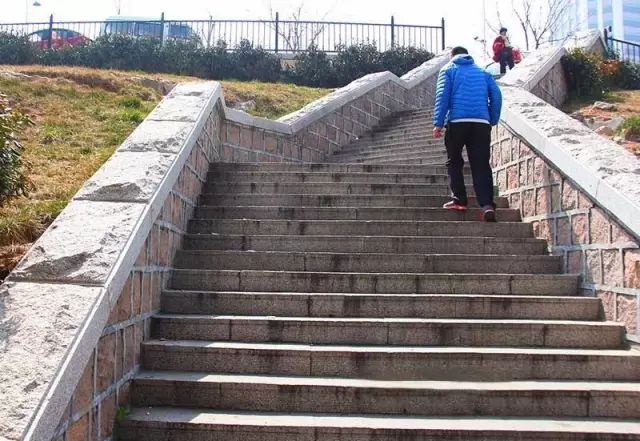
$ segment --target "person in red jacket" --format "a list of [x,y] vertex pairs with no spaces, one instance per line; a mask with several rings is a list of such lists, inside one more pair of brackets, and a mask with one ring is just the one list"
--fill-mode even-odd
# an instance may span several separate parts
[[505,28],[501,28],[500,33],[493,43],[494,61],[500,63],[500,74],[506,74],[507,65],[511,71],[514,67],[515,63],[514,59],[513,48],[507,34],[508,30]]

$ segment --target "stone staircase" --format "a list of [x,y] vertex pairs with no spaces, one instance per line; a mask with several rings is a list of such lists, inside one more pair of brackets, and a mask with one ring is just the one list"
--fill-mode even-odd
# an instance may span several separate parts
[[546,242],[533,237],[532,228],[500,198],[497,224],[480,222],[479,209],[460,214],[439,208],[448,200],[442,140],[432,140],[429,111],[400,113],[333,157],[331,164],[216,164],[211,168],[206,187],[173,273],[171,287],[164,294],[161,313],[154,318],[150,339],[143,343],[143,371],[133,380],[133,409],[119,427],[119,439],[126,441],[223,441],[526,440],[640,440],[640,351],[627,345],[623,326],[602,320],[600,299],[577,297],[578,277],[561,274],[562,261],[546,252]]

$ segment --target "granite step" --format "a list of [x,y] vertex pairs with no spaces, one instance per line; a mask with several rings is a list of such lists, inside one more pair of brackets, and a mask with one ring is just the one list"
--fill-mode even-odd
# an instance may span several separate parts
[[302,344],[148,340],[143,342],[143,368],[149,370],[228,373],[235,374],[303,376],[351,378],[392,381],[465,381],[496,382],[529,380],[576,381],[640,381],[640,355],[637,351],[589,349],[512,348],[413,347],[306,345]]
[[461,417],[495,416],[514,417],[610,418],[627,419],[640,417],[640,384],[624,382],[499,382],[495,383],[416,381],[393,381],[275,376],[239,375],[160,371],[139,373],[133,380],[132,404],[137,407],[174,407],[253,412],[361,414]]
[[260,220],[237,218],[235,219],[194,219],[189,222],[188,232],[195,234],[216,235],[220,234],[257,235],[346,236],[444,237],[458,237],[449,245],[455,247],[465,242],[465,237],[473,237],[477,240],[484,238],[524,239],[533,238],[533,229],[531,223],[511,222],[489,223],[478,221],[428,221],[382,220],[283,220],[264,219]]
[[[447,174],[447,170],[445,166],[400,165],[401,166],[387,165],[352,164],[318,163],[312,164],[290,163],[211,163],[209,172],[232,172],[241,171],[264,172],[299,172],[350,173],[375,173],[412,174],[419,173],[427,175],[438,174]],[[470,168],[465,170],[470,174]]]
[[[480,209],[472,208],[463,212],[436,208],[425,208],[394,206],[396,207],[355,207],[351,206],[335,207],[325,207],[283,206],[264,206],[263,204],[273,204],[273,199],[265,200],[260,205],[246,206],[233,205],[207,206],[196,207],[195,219],[252,219],[275,220],[341,220],[380,221],[387,220],[410,221],[478,221],[483,217]],[[497,218],[501,226],[503,222],[516,222],[521,220],[521,214],[519,210],[511,209],[497,209]],[[443,198],[439,201],[445,203],[448,199]],[[232,200],[233,196],[227,199]]]
[[196,315],[156,314],[152,319],[151,338],[170,340],[193,340],[324,345],[406,346],[453,347],[516,347],[606,349],[624,349],[625,330],[621,323],[593,321],[556,321],[468,319],[398,318],[289,317],[220,315]]
[[[288,207],[325,208],[339,208],[337,207],[383,209],[392,207],[401,208],[412,208],[437,209],[442,210],[443,205],[451,200],[451,196],[445,196],[438,190],[439,195],[387,194],[345,193],[341,194],[337,192],[333,194],[323,193],[258,193],[239,193],[233,192],[205,193],[200,196],[198,210],[205,210],[210,207],[227,206],[272,206],[276,208]],[[509,204],[508,199],[503,197],[495,197],[494,202],[498,208],[507,211]],[[477,199],[473,196],[469,196],[469,204],[477,206]],[[297,188],[298,192],[306,189]],[[459,215],[464,215],[464,213],[455,212]],[[296,190],[294,186],[288,190]],[[480,213],[476,219],[481,219]],[[339,184],[334,188],[339,189]]]
[[531,255],[427,254],[354,253],[318,252],[201,250],[177,250],[174,266],[179,269],[222,270],[245,270],[309,272],[320,273],[396,273],[439,274],[443,273],[492,274],[556,274],[561,272],[565,260],[560,256]]
[[[447,173],[430,175],[419,173],[406,174],[398,173],[335,173],[313,172],[261,172],[240,171],[236,172],[211,172],[208,176],[208,182],[268,183],[333,183],[348,182],[368,184],[447,184],[449,180]],[[471,180],[471,174],[465,177]]]
[[284,271],[174,269],[170,288],[179,290],[293,292],[314,293],[372,293],[395,294],[463,294],[470,293],[496,295],[528,295],[575,296],[578,291],[578,276],[558,274],[488,274],[464,273],[450,274],[390,273],[368,273],[306,272]]
[[438,165],[445,164],[447,157],[443,156],[437,159],[431,158],[425,158],[420,155],[402,155],[402,158],[392,158],[394,157],[387,158],[352,160],[345,160],[340,162],[349,163],[362,163],[374,165],[409,165],[413,164],[428,165]]
[[[307,196],[316,195],[366,195],[423,196],[441,196],[450,194],[450,188],[447,183],[441,184],[377,184],[350,182],[326,183],[260,183],[215,181],[206,183],[203,189],[203,196],[216,195],[254,194],[267,195],[285,194],[289,195],[303,193]],[[475,195],[473,186],[467,185],[467,195]]]
[[332,161],[343,162],[349,162],[356,159],[367,160],[392,159],[397,158],[404,159],[408,157],[420,156],[423,159],[439,159],[447,155],[444,146],[439,146],[435,147],[429,146],[402,146],[391,150],[385,147],[381,148],[377,147],[368,147],[360,151],[343,152],[335,153],[331,158]]
[[255,316],[338,317],[434,318],[483,319],[572,320],[593,321],[600,319],[600,300],[596,298],[578,297],[510,296],[473,295],[394,294],[289,293],[188,291],[164,290],[162,298],[162,311],[171,314],[211,314]]
[[436,144],[404,143],[404,142],[399,145],[390,147],[373,145],[355,146],[347,148],[343,148],[337,151],[333,155],[333,157],[341,157],[353,155],[374,156],[382,154],[400,154],[425,152],[429,153],[440,152],[446,152],[444,145],[440,143]]
[[287,235],[229,235],[189,234],[184,237],[183,250],[225,250],[248,251],[283,251],[306,252],[367,253],[419,254],[468,254],[543,255],[548,247],[546,241],[539,239],[467,237],[393,236],[372,236],[306,235],[297,236]]
[[585,419],[475,417],[471,418],[449,417],[430,418],[397,416],[391,419],[386,415],[365,415],[250,413],[224,411],[216,412],[199,409],[156,408],[136,408],[120,423],[119,438],[123,441],[353,441],[386,441],[390,440],[415,441],[489,441],[506,440],[529,441],[637,441],[640,437],[640,428],[636,421]]

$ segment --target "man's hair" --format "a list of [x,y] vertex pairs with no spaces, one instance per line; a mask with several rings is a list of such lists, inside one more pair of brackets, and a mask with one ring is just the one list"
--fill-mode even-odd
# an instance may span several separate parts
[[451,56],[453,57],[458,55],[469,54],[468,50],[464,47],[460,46],[456,46],[458,47],[453,48],[451,52]]
[[501,28],[499,32],[500,34],[508,32],[508,29],[503,27],[504,28]]

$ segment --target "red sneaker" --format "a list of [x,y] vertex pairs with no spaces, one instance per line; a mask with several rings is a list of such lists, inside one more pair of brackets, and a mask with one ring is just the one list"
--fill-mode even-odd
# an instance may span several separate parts
[[467,207],[458,202],[454,201],[447,202],[449,203],[444,204],[443,208],[451,210],[454,210],[463,211],[467,209]]

